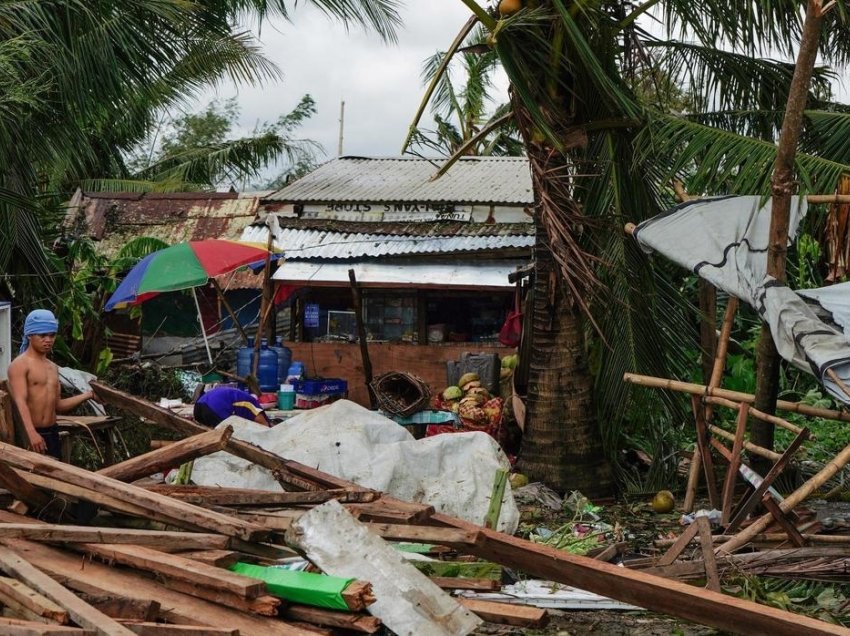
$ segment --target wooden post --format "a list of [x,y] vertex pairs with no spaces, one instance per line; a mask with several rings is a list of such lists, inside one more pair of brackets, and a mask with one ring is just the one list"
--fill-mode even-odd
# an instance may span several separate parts
[[706,425],[702,404],[697,396],[692,396],[692,408],[695,418],[698,449],[702,458],[702,462],[710,503],[713,508],[718,508],[720,504],[715,478],[715,472],[708,440],[710,434]]
[[745,499],[727,527],[725,533],[732,533],[743,522],[756,506],[776,478],[783,470],[803,442],[808,436],[808,429],[803,429],[786,449],[767,474],[763,479],[761,484],[754,491],[750,496]]
[[269,284],[270,274],[271,253],[274,239],[271,227],[268,228],[267,251],[263,273],[263,285],[262,296],[254,347],[254,355],[251,370],[251,374],[256,378],[259,362],[259,354],[265,323],[269,310],[270,299],[267,288]]
[[723,491],[721,524],[725,525],[728,523],[732,508],[736,481],[738,469],[740,465],[746,427],[747,421],[747,408],[745,404],[741,403],[736,424],[736,430],[732,452],[731,460],[727,470]]
[[[767,274],[781,283],[786,280],[786,257],[792,193],[796,187],[794,165],[811,79],[817,56],[821,30],[825,13],[823,0],[808,0],[798,54],[789,90],[785,112],[777,146],[777,151],[772,178],[772,201],[767,260]],[[775,413],[779,387],[779,369],[780,357],[775,347],[769,327],[763,324],[757,348],[756,391],[755,408],[768,413]],[[773,449],[774,427],[771,423],[756,421],[753,426],[751,441],[764,448]]]
[[[720,386],[725,365],[730,337],[738,302],[737,298],[730,297],[725,311],[719,340],[716,347],[714,360],[707,386],[712,389]],[[702,459],[698,445],[692,457],[685,497],[683,504],[684,513],[692,511],[697,490]],[[705,407],[705,422],[710,422],[714,411],[708,402]]]
[[371,385],[373,377],[372,367],[368,349],[367,334],[363,316],[362,300],[359,288],[357,282],[354,269],[349,269],[348,274],[352,291],[353,303],[358,331],[358,337],[363,367],[364,378],[368,393],[370,402],[370,407],[375,410],[378,405],[374,391]]
[[786,516],[786,514],[777,504],[769,492],[762,497],[761,503],[769,513],[779,524],[786,533],[792,544],[796,547],[803,547],[805,542],[802,536],[793,523]]
[[228,312],[234,324],[234,326],[242,336],[243,340],[247,345],[248,341],[248,336],[232,307],[226,298],[217,280],[214,277],[210,279],[218,295],[220,300]]

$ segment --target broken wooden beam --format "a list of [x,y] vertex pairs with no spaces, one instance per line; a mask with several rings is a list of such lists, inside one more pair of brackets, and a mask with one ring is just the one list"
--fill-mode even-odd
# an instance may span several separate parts
[[471,611],[484,620],[495,623],[527,628],[540,628],[545,627],[549,619],[548,612],[544,609],[529,606],[495,602],[486,600],[475,599],[460,597],[458,600],[460,604]]
[[433,576],[429,576],[430,580],[441,588],[449,590],[466,590],[484,592],[490,592],[500,590],[502,586],[501,582],[494,579]]
[[[23,450],[7,444],[0,443],[0,462],[5,462],[17,469],[52,481],[51,489],[75,496],[82,496],[88,500],[100,504],[104,500],[95,494],[101,494],[131,505],[137,510],[143,510],[159,516],[167,515],[175,525],[195,530],[199,528],[252,541],[264,539],[267,532],[258,526],[237,519],[177,500],[74,466],[62,462],[53,458]],[[82,493],[78,490],[65,488],[65,483],[83,489],[89,494]],[[42,478],[40,485],[47,482]]]
[[0,602],[4,606],[13,610],[23,619],[44,622],[50,622],[63,625],[69,623],[69,615],[67,611],[56,603],[20,581],[16,579],[3,576],[0,580]]
[[65,625],[50,625],[38,622],[8,617],[0,617],[0,632],[5,636],[89,636],[94,633],[93,631]]
[[209,505],[243,507],[275,506],[319,504],[334,498],[342,503],[368,503],[380,499],[380,493],[370,490],[357,490],[335,489],[320,491],[277,492],[264,490],[202,486],[187,486],[164,484],[153,484],[144,486],[148,490],[199,505]]
[[141,546],[104,544],[83,544],[79,548],[88,553],[96,555],[110,562],[118,563],[155,574],[160,578],[169,578],[216,590],[224,591],[249,600],[265,593],[266,587],[264,582],[174,554],[165,553]]
[[130,636],[132,632],[112,619],[85,602],[21,556],[3,545],[0,549],[0,570],[19,580],[65,609],[74,622],[84,628],[106,636]]
[[350,613],[296,604],[292,604],[282,609],[282,615],[292,619],[334,628],[372,634],[378,632],[383,624],[379,618],[363,614]]
[[147,530],[37,523],[0,523],[0,538],[21,538],[36,541],[63,543],[97,543],[130,544],[158,548],[187,550],[196,549],[223,549],[229,547],[229,539],[223,535],[174,531]]
[[[91,387],[100,401],[131,412],[157,424],[167,427],[184,436],[195,435],[209,430],[189,419],[176,415],[165,409],[147,401],[118,390],[99,382],[92,382]],[[228,442],[226,450],[232,454],[257,464],[272,471],[276,470],[280,471],[282,480],[286,480],[289,485],[301,490],[321,490],[324,486],[290,473],[287,467],[287,461],[272,453],[250,443],[231,438]]]
[[233,433],[233,427],[228,425],[189,437],[163,448],[149,452],[99,470],[97,474],[125,482],[131,482],[142,477],[148,476],[182,464],[196,458],[214,453],[224,449]]
[[122,620],[121,622],[137,636],[240,636],[239,629],[204,626],[178,625],[167,624],[152,622],[141,622]]

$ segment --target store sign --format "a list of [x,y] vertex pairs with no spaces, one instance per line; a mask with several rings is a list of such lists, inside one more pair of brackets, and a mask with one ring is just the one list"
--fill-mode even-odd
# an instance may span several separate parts
[[452,221],[470,222],[472,218],[472,206],[465,205],[421,203],[374,204],[359,203],[340,203],[321,206],[305,205],[302,214],[302,218],[311,218],[356,221],[380,221],[419,222]]
[[309,328],[319,328],[319,304],[305,304],[304,315],[304,327]]

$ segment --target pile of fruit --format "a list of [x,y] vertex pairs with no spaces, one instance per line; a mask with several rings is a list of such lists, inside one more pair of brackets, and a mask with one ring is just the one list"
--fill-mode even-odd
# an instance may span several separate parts
[[457,385],[447,387],[442,393],[434,398],[434,407],[441,410],[448,410],[457,413],[465,430],[482,430],[493,434],[498,430],[502,412],[503,402],[501,398],[492,396],[488,390],[483,386],[478,375],[474,373],[465,373],[459,380]]

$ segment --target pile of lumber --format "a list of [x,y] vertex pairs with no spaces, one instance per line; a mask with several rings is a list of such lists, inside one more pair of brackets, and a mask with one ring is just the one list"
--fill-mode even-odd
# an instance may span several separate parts
[[[450,597],[450,589],[498,590],[499,580],[427,576],[402,559],[388,542],[428,543],[436,556],[455,555],[458,560],[484,560],[540,578],[578,587],[629,603],[731,631],[743,624],[773,633],[838,633],[828,624],[590,558],[580,557],[435,512],[431,506],[395,499],[274,454],[235,438],[229,426],[210,431],[148,402],[98,383],[94,386],[98,399],[177,432],[185,438],[95,473],[0,443],[0,486],[7,491],[7,511],[0,512],[0,632],[7,634],[311,634],[343,631],[373,633],[385,626],[400,633],[468,634],[480,619],[536,628],[546,623],[546,612],[536,608]],[[146,476],[221,449],[271,470],[282,488],[278,492],[155,484]],[[235,563],[266,566],[306,557],[312,570],[346,582],[339,595],[339,609],[312,606],[271,593],[271,583],[231,571]],[[414,623],[429,629],[401,627]]]

